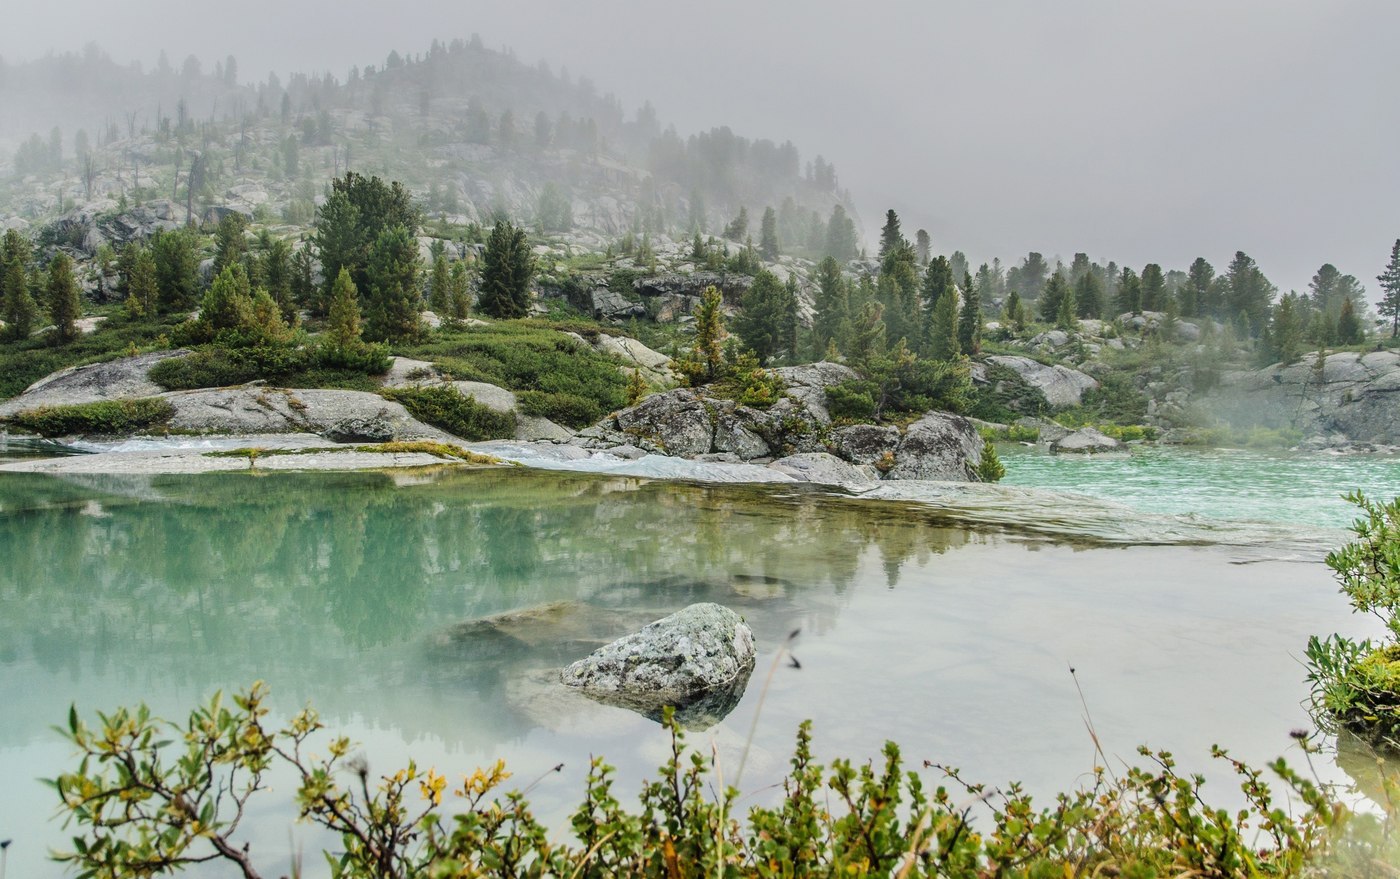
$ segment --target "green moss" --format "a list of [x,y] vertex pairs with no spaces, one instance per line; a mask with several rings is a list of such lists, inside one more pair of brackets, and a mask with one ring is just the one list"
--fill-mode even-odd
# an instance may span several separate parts
[[104,401],[82,404],[40,407],[18,413],[9,420],[18,427],[49,437],[76,435],[122,435],[137,432],[168,421],[176,411],[168,401],[158,398],[138,398]]

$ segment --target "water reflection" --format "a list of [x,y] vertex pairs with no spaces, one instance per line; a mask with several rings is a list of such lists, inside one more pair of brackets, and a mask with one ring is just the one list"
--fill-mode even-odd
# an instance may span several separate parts
[[[381,721],[408,733],[484,742],[516,740],[539,723],[541,706],[569,706],[570,698],[543,674],[686,604],[713,600],[746,614],[762,646],[780,640],[795,615],[816,613],[811,623],[819,631],[834,625],[863,551],[875,546],[892,587],[905,560],[923,559],[974,538],[964,530],[911,523],[907,512],[871,503],[842,502],[815,490],[654,483],[628,478],[502,470],[448,471],[406,488],[385,474],[213,474],[196,477],[88,477],[78,480],[16,474],[0,482],[0,602],[0,665],[6,676],[80,683],[115,678],[127,685],[153,680],[198,691],[267,678],[290,707],[312,696],[329,720],[387,714]],[[482,728],[465,731],[418,712],[400,713],[400,700],[384,696],[427,692],[481,706]],[[33,730],[33,722],[13,712],[0,712],[0,745]],[[32,708],[59,718],[74,693],[57,685]],[[537,612],[474,623],[506,612],[535,608]]]

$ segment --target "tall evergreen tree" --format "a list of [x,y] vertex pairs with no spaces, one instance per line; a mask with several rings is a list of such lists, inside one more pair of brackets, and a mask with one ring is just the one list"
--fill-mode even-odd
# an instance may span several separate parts
[[75,339],[79,333],[75,322],[80,317],[81,305],[78,287],[73,275],[73,267],[72,260],[60,250],[52,259],[49,266],[48,299],[50,318],[54,324],[58,341],[65,343]]
[[1135,272],[1131,268],[1124,266],[1118,279],[1114,306],[1119,313],[1139,313],[1141,309],[1141,283]]
[[735,329],[747,349],[753,352],[761,364],[766,364],[780,352],[783,344],[784,307],[786,295],[784,285],[770,272],[761,269],[755,276],[752,284],[741,299],[741,309],[735,320]]
[[479,297],[480,310],[489,316],[499,318],[518,318],[527,315],[529,307],[529,284],[535,270],[535,261],[524,230],[504,220],[496,223],[489,238],[484,252]]
[[358,294],[348,269],[342,266],[332,286],[328,310],[326,337],[329,345],[338,352],[349,352],[362,346],[362,325]]
[[1356,345],[1365,341],[1365,334],[1363,324],[1358,317],[1352,299],[1343,299],[1337,322],[1335,335],[1338,343],[1342,345]]
[[215,232],[215,254],[212,272],[215,277],[222,273],[223,269],[231,265],[243,263],[247,253],[246,233],[249,222],[244,215],[236,211],[231,211],[220,219]]
[[1073,290],[1078,317],[1082,319],[1097,319],[1103,314],[1103,301],[1101,285],[1097,274],[1091,270],[1085,270],[1077,278],[1073,286]]
[[890,208],[886,215],[886,220],[881,232],[881,242],[879,256],[882,262],[886,259],[889,254],[906,243],[901,231],[899,218],[894,210]]
[[127,250],[132,252],[124,280],[124,286],[127,292],[128,311],[135,314],[146,315],[155,315],[159,306],[159,290],[155,260],[149,248],[135,243],[127,245]]
[[929,233],[923,229],[919,229],[916,233],[915,249],[917,258],[920,265],[926,266],[931,258],[931,241]]
[[779,254],[779,246],[776,213],[770,205],[765,210],[761,221],[760,252],[765,261],[777,261]]
[[451,304],[450,273],[448,262],[445,253],[439,252],[434,256],[429,283],[429,303],[431,308],[440,318],[445,319],[450,316]]
[[736,242],[743,241],[748,237],[749,219],[746,206],[741,206],[737,215],[725,228],[724,233],[725,237]]
[[842,347],[840,337],[841,327],[849,318],[847,285],[835,258],[827,256],[817,266],[817,288],[815,294],[812,334],[812,349],[815,357],[820,360],[834,340],[838,348]]
[[838,262],[845,263],[856,257],[859,247],[854,222],[847,214],[842,205],[837,204],[833,208],[827,224],[826,234],[825,255],[834,257]]
[[419,285],[419,266],[417,241],[407,228],[401,225],[383,229],[370,250],[367,268],[368,283],[366,335],[376,341],[415,338],[420,332],[421,291]]
[[186,310],[194,306],[199,288],[199,256],[197,235],[190,229],[186,228],[173,231],[158,231],[150,237],[150,249],[155,262],[161,310],[169,312]]
[[297,303],[294,291],[294,271],[291,245],[283,239],[272,239],[268,234],[261,239],[260,247],[262,252],[259,260],[261,283],[278,305],[285,320],[290,324],[295,324],[297,312]]
[[1265,360],[1290,364],[1297,361],[1300,355],[1303,332],[1296,294],[1290,293],[1282,298],[1273,310],[1273,315],[1261,348],[1265,355]]
[[1055,318],[1056,327],[1066,332],[1074,332],[1078,329],[1077,318],[1077,307],[1073,288],[1065,282],[1065,289],[1060,301]]
[[1382,290],[1382,297],[1378,307],[1379,315],[1392,318],[1392,338],[1395,338],[1400,328],[1400,239],[1393,246],[1389,261],[1385,269],[1377,278]]
[[449,319],[455,322],[460,322],[466,320],[470,314],[471,302],[471,294],[469,280],[466,266],[463,261],[459,260],[453,263],[449,283],[450,292],[449,303]]
[[779,314],[779,349],[792,362],[796,362],[799,354],[798,342],[799,330],[798,304],[799,292],[797,275],[789,274],[780,303]]
[[1206,316],[1219,316],[1222,303],[1215,302],[1212,292],[1212,284],[1215,278],[1214,267],[1202,257],[1197,257],[1188,270],[1186,283],[1181,289],[1180,301],[1182,314],[1187,317]]
[[1044,321],[1051,323],[1056,322],[1061,311],[1061,306],[1065,298],[1070,292],[1070,288],[1063,275],[1059,272],[1053,272],[1049,276],[1042,293],[1036,304],[1039,317]]
[[1050,269],[1042,254],[1037,252],[1029,252],[1018,269],[1018,288],[1024,299],[1036,300],[1040,297],[1050,273]]
[[1242,329],[1256,335],[1261,332],[1268,317],[1269,307],[1276,290],[1262,273],[1253,259],[1240,250],[1235,255],[1226,273],[1226,306],[1229,313],[1244,315],[1247,325]]
[[677,361],[677,368],[688,385],[695,387],[713,382],[723,377],[726,367],[722,344],[726,335],[723,324],[723,303],[721,293],[712,285],[706,287],[695,309],[695,335],[693,344],[689,351]]
[[948,259],[940,255],[930,259],[924,275],[920,294],[923,318],[922,331],[917,348],[919,352],[928,353],[933,343],[933,325],[935,312],[939,303],[947,292],[953,289],[954,281]]
[[1160,265],[1151,263],[1145,266],[1140,278],[1139,306],[1141,311],[1161,311],[1164,305],[1165,287],[1165,279]]
[[983,324],[983,319],[980,300],[980,293],[971,275],[965,272],[963,277],[962,292],[962,301],[958,322],[958,342],[962,353],[973,355],[979,353]]
[[929,356],[936,361],[949,361],[956,360],[961,352],[957,333],[958,319],[958,309],[955,290],[950,286],[941,296],[933,309],[929,350]]
[[321,261],[323,273],[323,301],[329,299],[330,290],[341,267],[349,268],[357,289],[368,295],[373,286],[368,277],[369,254],[384,230],[401,226],[415,239],[422,222],[422,215],[408,191],[398,182],[386,183],[378,177],[367,177],[348,171],[344,177],[334,179],[325,203],[318,211],[312,240]]
[[27,266],[30,251],[27,243],[17,231],[12,229],[7,231],[4,244],[3,283],[3,295],[0,299],[0,318],[5,322],[4,337],[10,340],[25,340],[32,334],[38,315],[38,307],[30,293]]

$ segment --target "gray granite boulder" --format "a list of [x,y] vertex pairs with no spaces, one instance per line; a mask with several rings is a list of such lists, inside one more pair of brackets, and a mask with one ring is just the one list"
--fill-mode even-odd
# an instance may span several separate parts
[[0,418],[43,406],[70,405],[129,398],[151,397],[162,393],[164,389],[150,380],[148,373],[153,366],[164,360],[189,354],[188,349],[145,354],[60,370],[37,381],[18,396],[0,404]]
[[634,444],[644,449],[670,455],[687,457],[709,453],[713,449],[714,427],[710,411],[693,390],[682,388],[651,396],[635,406],[617,413],[615,419],[616,429],[633,439]]
[[1040,390],[1050,405],[1057,407],[1080,405],[1084,391],[1100,387],[1098,381],[1080,371],[1061,365],[1050,366],[1023,356],[995,355],[987,358],[988,362],[1010,369],[1018,374],[1024,381]]
[[879,481],[880,473],[871,465],[854,465],[826,452],[794,454],[771,462],[768,467],[800,481],[829,485],[840,485],[863,484]]
[[980,462],[983,439],[967,419],[944,412],[930,412],[906,428],[902,439],[894,454],[895,463],[885,476],[890,480],[915,480],[970,481]]
[[722,718],[741,698],[754,666],[756,651],[752,630],[735,611],[715,603],[694,604],[648,625],[605,646],[561,671],[561,681],[598,701],[624,707],[657,720],[667,706],[677,709],[677,718],[689,726],[708,726]]
[[1086,427],[1075,431],[1050,444],[1050,451],[1056,453],[1097,453],[1123,451],[1126,447],[1120,442],[1091,427]]

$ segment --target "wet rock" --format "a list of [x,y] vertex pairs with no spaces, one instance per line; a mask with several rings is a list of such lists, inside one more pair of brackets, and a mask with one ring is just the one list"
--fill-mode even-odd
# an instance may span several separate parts
[[828,453],[816,452],[791,455],[771,462],[768,466],[772,469],[790,476],[800,481],[830,485],[864,484],[878,481],[881,474],[871,465],[860,466],[852,464]]
[[1122,451],[1126,448],[1123,443],[1110,437],[1091,427],[1084,427],[1050,444],[1050,451],[1056,453],[1098,453]]
[[704,728],[725,717],[741,699],[754,666],[755,648],[752,631],[735,611],[716,604],[706,603],[692,605],[611,643],[562,670],[561,681],[598,701],[632,710],[658,720],[667,706],[677,709],[677,718],[688,726]]
[[830,423],[826,394],[828,388],[859,377],[855,371],[843,365],[824,361],[812,364],[779,368],[772,371],[784,382],[787,394],[801,404],[805,415],[816,424],[823,425]]
[[444,431],[417,421],[399,404],[367,392],[339,390],[290,390],[253,386],[173,392],[161,395],[176,409],[169,426],[182,430],[228,434],[303,432],[351,437],[361,432],[376,441],[395,440],[420,440],[451,441],[457,439]]
[[900,434],[896,427],[860,424],[840,428],[832,432],[828,441],[829,449],[842,459],[857,465],[875,465],[886,459],[886,455],[892,457],[900,442]]
[[981,460],[982,438],[968,420],[959,416],[941,412],[931,412],[907,427],[896,451],[894,467],[887,472],[886,478],[894,480],[914,479],[921,480],[970,481]]
[[616,428],[631,438],[638,447],[665,454],[687,457],[711,452],[714,436],[714,427],[709,410],[692,389],[678,389],[650,396],[635,406],[617,413],[615,420]]

